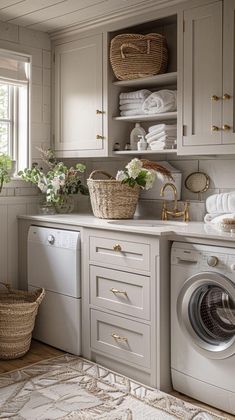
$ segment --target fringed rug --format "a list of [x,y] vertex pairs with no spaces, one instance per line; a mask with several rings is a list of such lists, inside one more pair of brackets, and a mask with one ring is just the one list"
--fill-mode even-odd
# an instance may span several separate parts
[[223,418],[192,405],[152,388],[143,385],[135,381],[113,372],[96,364],[81,358],[69,355],[65,355],[41,362],[22,369],[0,375],[0,419],[23,420],[50,420],[54,419],[75,420],[169,420],[175,419],[190,420],[218,420]]

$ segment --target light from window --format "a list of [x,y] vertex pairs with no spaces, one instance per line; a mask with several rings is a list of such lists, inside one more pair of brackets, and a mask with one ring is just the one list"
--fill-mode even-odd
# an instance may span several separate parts
[[10,134],[12,130],[12,120],[10,114],[10,86],[6,84],[0,84],[0,153],[3,153],[10,154],[10,142],[11,144]]

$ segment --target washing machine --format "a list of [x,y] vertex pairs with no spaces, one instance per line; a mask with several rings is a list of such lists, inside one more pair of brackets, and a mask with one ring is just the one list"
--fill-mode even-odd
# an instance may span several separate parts
[[178,391],[189,396],[235,415],[235,249],[229,248],[175,242],[172,247],[171,258],[171,371],[173,388]]

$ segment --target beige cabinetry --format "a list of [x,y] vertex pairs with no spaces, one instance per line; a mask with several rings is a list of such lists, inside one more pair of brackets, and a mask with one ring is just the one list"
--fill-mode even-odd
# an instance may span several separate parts
[[235,4],[233,0],[226,0],[225,2],[219,1],[205,5],[184,10],[184,30],[181,45],[183,51],[181,64],[182,66],[181,81],[178,88],[182,90],[182,125],[179,129],[178,150],[179,154],[223,154],[235,152],[234,107],[234,17]]
[[142,382],[153,385],[166,391],[170,389],[169,360],[169,277],[168,268],[164,261],[168,258],[169,244],[165,241],[138,234],[91,229],[84,229],[83,244],[83,312],[83,355],[86,357]]
[[55,47],[55,111],[54,139],[55,149],[59,156],[66,157],[81,156],[101,156],[105,154],[105,146],[104,121],[105,115],[103,107],[103,91],[102,34],[99,34],[71,41],[66,41]]

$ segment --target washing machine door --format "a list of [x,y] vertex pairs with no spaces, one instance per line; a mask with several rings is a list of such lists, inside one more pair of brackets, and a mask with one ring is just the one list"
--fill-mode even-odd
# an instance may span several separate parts
[[177,299],[177,314],[179,323],[184,332],[188,337],[196,350],[210,358],[215,358],[220,359],[228,357],[235,353],[235,285],[228,278],[218,273],[205,272],[191,276],[184,284]]

